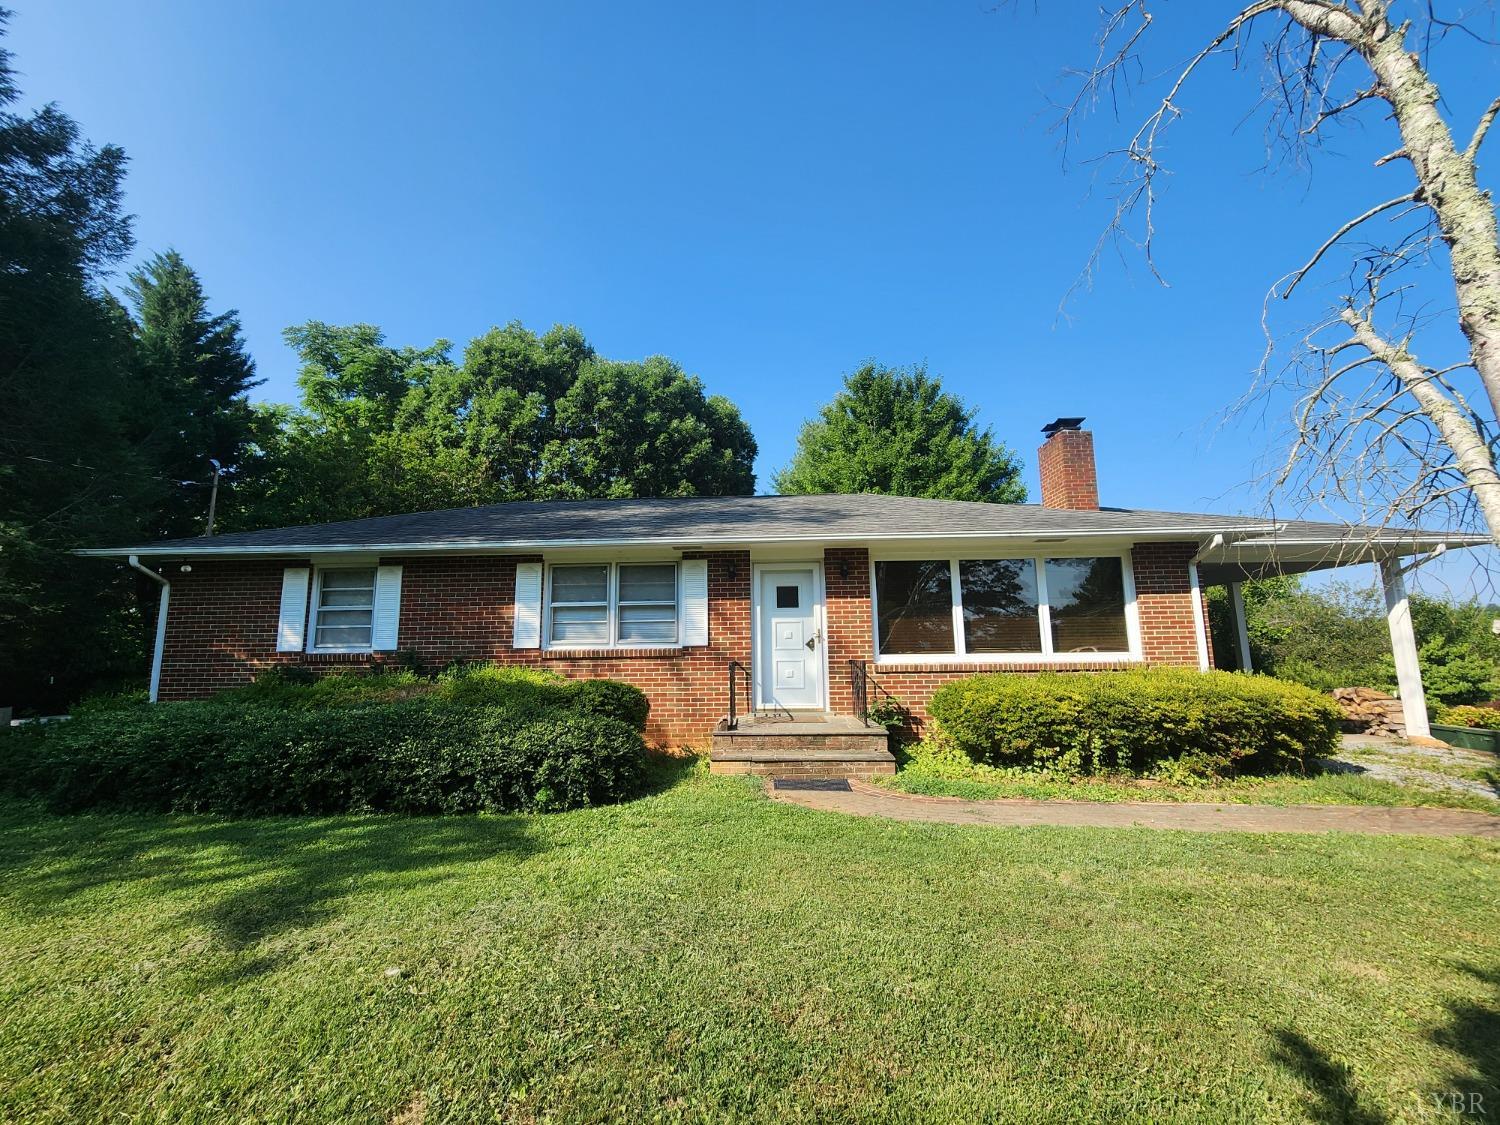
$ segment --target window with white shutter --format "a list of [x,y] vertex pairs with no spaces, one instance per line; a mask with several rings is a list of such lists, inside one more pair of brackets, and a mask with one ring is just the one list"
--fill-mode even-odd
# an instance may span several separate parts
[[[620,563],[553,564],[547,570],[545,609],[546,645],[552,648],[606,648],[676,647],[680,641],[681,619],[687,607],[676,562],[626,562]],[[703,616],[706,623],[706,571],[703,581]],[[682,573],[684,583],[693,563],[684,563]]]

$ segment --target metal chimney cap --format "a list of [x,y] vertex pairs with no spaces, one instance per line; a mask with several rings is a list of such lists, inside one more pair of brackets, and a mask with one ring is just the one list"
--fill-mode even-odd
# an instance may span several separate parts
[[1041,432],[1049,436],[1060,431],[1069,430],[1079,430],[1086,419],[1082,417],[1061,417],[1043,427]]

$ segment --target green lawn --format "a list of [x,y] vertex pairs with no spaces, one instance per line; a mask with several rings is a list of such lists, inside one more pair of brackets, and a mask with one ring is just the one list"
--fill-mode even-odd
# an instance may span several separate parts
[[684,771],[654,795],[624,806],[542,817],[224,821],[192,817],[53,817],[16,804],[1,806],[0,962],[0,1120],[374,1121],[771,1119],[950,1120],[1440,1120],[1431,1095],[1473,1091],[1500,1114],[1500,845],[1473,839],[1211,835],[1129,830],[963,828],[844,818],[766,801],[754,783]]
[[1243,803],[1274,805],[1369,805],[1387,807],[1448,807],[1500,813],[1500,801],[1470,793],[1412,785],[1353,774],[1327,772],[1301,776],[1244,777],[1191,784],[1174,784],[1130,778],[1086,777],[1073,779],[1037,774],[974,771],[974,776],[954,776],[951,771],[936,772],[917,765],[902,770],[894,777],[880,782],[901,792],[972,799],[1020,798],[1054,800]]

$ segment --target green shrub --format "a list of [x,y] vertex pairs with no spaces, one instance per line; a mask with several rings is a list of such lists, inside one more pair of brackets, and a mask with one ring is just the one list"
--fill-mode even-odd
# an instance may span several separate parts
[[551,670],[486,664],[454,664],[431,680],[406,669],[385,669],[366,674],[336,673],[319,677],[299,665],[277,665],[257,675],[253,683],[218,694],[215,698],[220,703],[246,704],[292,710],[310,710],[422,698],[458,705],[499,708],[516,718],[536,719],[566,712],[620,719],[638,731],[644,731],[650,705],[643,691],[631,685],[611,680],[570,680]]
[[274,665],[258,674],[250,684],[221,693],[216,698],[220,701],[292,709],[312,709],[372,702],[391,702],[416,696],[431,690],[430,682],[408,670],[379,670],[368,674],[338,673],[317,676],[303,665]]
[[70,709],[70,714],[76,715],[98,712],[108,712],[132,709],[149,705],[149,693],[144,688],[114,692],[103,692],[87,695],[74,704]]
[[1439,710],[1438,721],[1447,725],[1489,729],[1500,729],[1500,710],[1483,706],[1462,705]]
[[529,719],[506,708],[454,706],[429,699],[313,710],[262,706],[229,707],[214,702],[165,704],[139,710],[87,715],[7,736],[0,748],[0,788],[18,795],[40,797],[58,812],[90,808],[223,813],[229,815],[322,814],[364,811],[418,814],[506,810],[553,810],[618,800],[638,792],[645,767],[641,736],[619,719],[569,713]]
[[550,712],[567,709],[569,681],[551,670],[523,667],[508,667],[485,664],[453,665],[438,676],[436,691],[438,697],[450,703],[495,707],[500,706],[517,713],[539,717]]
[[650,705],[645,693],[633,685],[617,681],[602,679],[568,681],[569,689],[568,709],[579,714],[608,716],[622,720],[637,731],[645,731]]
[[438,677],[438,696],[451,702],[490,706],[503,706],[513,711],[538,716],[558,712],[568,712],[620,719],[638,731],[644,731],[650,705],[644,693],[632,685],[605,679],[570,680],[548,669],[484,665],[458,666],[447,670]]
[[1331,754],[1338,744],[1340,712],[1330,699],[1303,687],[1259,676],[1163,669],[1098,673],[1025,675],[987,674],[946,685],[933,695],[930,711],[939,730],[973,760],[998,767],[1018,767],[1081,775],[1116,772],[1184,777],[1276,772],[1301,768],[1310,757]]

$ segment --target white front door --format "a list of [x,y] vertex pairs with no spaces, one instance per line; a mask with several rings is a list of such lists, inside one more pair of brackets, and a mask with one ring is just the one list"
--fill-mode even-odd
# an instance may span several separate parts
[[786,709],[823,710],[823,641],[816,566],[810,565],[779,565],[760,569],[758,592],[757,658],[759,695],[762,706],[778,706]]

